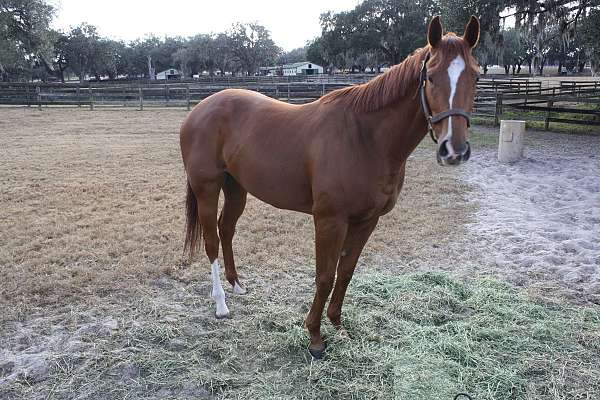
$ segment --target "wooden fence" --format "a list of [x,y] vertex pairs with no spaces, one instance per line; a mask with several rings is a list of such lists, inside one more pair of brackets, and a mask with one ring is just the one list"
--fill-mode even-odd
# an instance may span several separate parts
[[[91,108],[104,106],[119,107],[137,107],[141,109],[145,107],[185,107],[189,109],[192,105],[217,92],[230,87],[217,84],[179,84],[146,85],[142,86],[128,85],[107,85],[83,87],[78,85],[26,85],[20,84],[0,85],[0,104],[9,105],[23,105],[40,107],[49,105],[64,106],[86,106]],[[266,83],[262,82],[252,83],[234,86],[256,91],[270,97],[293,103],[303,103],[312,101],[334,90],[348,86],[348,83],[314,83],[310,82]]]
[[[188,109],[203,99],[223,89],[235,87],[257,91],[269,97],[296,104],[310,102],[334,90],[363,82],[374,76],[303,77],[208,77],[202,81],[184,82],[179,81],[155,83],[112,82],[77,84],[0,83],[0,104],[35,107],[52,106],[67,106],[88,107],[92,110],[99,107],[131,107],[141,110],[152,107],[184,107]],[[518,111],[538,111],[536,119],[543,112],[546,129],[553,122],[589,125],[600,125],[600,83],[596,81],[558,81],[551,87],[543,87],[542,82],[526,79],[483,79],[478,82],[474,111],[476,117],[493,119],[497,125],[506,108]],[[586,118],[565,118],[556,114],[586,115]],[[533,118],[529,114],[524,118]]]

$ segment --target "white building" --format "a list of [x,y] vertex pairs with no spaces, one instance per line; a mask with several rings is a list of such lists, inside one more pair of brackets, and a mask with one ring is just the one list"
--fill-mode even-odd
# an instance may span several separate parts
[[172,68],[171,68],[156,74],[156,80],[166,80],[181,79],[182,77],[182,73],[176,69]]
[[323,67],[308,61],[289,64],[284,64],[282,68],[284,76],[305,75],[312,75],[323,74],[324,70]]
[[260,67],[259,69],[260,75],[265,76],[274,76],[281,75],[282,73],[282,67],[277,66],[274,66],[270,67]]

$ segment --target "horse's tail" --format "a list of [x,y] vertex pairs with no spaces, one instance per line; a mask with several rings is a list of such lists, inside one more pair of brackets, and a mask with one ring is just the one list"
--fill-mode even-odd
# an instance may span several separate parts
[[192,258],[200,245],[201,237],[201,226],[198,214],[197,201],[196,197],[188,180],[187,185],[186,208],[186,234],[184,246],[184,255],[188,250],[190,259]]

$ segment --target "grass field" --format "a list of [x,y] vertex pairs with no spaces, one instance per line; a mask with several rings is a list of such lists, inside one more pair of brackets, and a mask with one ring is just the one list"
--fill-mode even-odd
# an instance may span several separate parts
[[[178,146],[178,128],[186,113],[181,110],[106,110],[94,112],[71,109],[34,110],[2,108],[0,123],[0,271],[3,277],[0,292],[0,398],[351,398],[448,399],[461,390],[472,394],[474,399],[590,399],[600,397],[600,322],[597,309],[574,306],[558,298],[551,301],[486,276],[491,274],[464,242],[463,234],[476,206],[467,200],[471,189],[455,177],[455,170],[436,167],[432,145],[425,141],[408,163],[406,185],[396,208],[382,220],[366,248],[348,295],[344,316],[352,339],[336,337],[329,323],[323,325],[330,342],[327,360],[312,363],[305,349],[308,343],[302,321],[312,298],[314,273],[312,221],[309,216],[275,209],[250,197],[233,245],[242,279],[250,293],[235,297],[226,289],[232,319],[217,321],[213,316],[208,262],[201,256],[192,265],[182,257],[184,176]],[[488,136],[474,137],[474,144],[493,145]]]

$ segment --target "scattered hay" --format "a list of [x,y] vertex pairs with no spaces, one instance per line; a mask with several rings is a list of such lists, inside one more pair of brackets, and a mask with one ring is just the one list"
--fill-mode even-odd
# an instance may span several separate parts
[[[307,338],[302,323],[306,308],[285,303],[285,291],[275,292],[270,298],[248,297],[234,319],[222,321],[192,313],[197,303],[192,294],[182,299],[176,310],[157,310],[149,300],[138,301],[121,317],[119,329],[112,332],[86,329],[79,340],[91,343],[85,352],[65,352],[56,358],[51,379],[54,398],[66,398],[76,392],[83,398],[127,397],[132,398],[208,398],[314,398],[451,399],[457,392],[468,392],[476,399],[592,399],[600,395],[600,333],[600,315],[593,310],[557,304],[538,304],[505,284],[490,279],[463,283],[444,274],[425,273],[397,277],[375,274],[360,274],[350,286],[344,313],[347,328],[352,339],[337,336],[329,323],[323,323],[329,344],[326,360],[312,361],[306,349]],[[31,387],[25,382],[17,382],[0,391],[5,397],[27,394],[41,387]],[[153,318],[142,321],[149,313]]]

